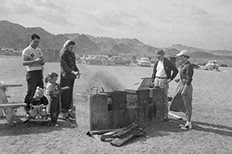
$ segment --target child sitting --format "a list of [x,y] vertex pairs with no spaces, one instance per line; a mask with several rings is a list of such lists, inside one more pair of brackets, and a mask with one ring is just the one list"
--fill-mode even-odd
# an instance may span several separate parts
[[56,83],[58,75],[57,73],[52,72],[50,73],[49,73],[45,79],[46,84],[47,82],[46,91],[46,96],[47,94],[49,105],[48,103],[47,109],[50,114],[51,120],[51,125],[54,126],[58,126],[57,123],[58,116],[60,111],[60,94],[61,94],[63,90],[69,89],[69,87],[64,87],[62,88]]
[[31,104],[34,105],[42,105],[40,104],[47,105],[48,104],[48,100],[47,99],[44,95],[43,89],[39,87],[37,87],[34,95],[31,101]]
[[[41,116],[39,117],[43,116],[43,117],[47,116],[46,109],[46,105],[48,104],[48,100],[44,95],[43,89],[39,87],[37,87],[34,95],[30,100],[29,98],[30,102],[30,109],[27,116],[28,118],[30,117]],[[45,105],[43,106],[40,105]]]

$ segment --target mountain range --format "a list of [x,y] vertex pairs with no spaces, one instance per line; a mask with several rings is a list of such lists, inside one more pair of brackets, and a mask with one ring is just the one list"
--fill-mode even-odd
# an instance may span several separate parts
[[[95,37],[90,35],[84,34],[75,33],[69,34],[62,34],[54,35],[40,27],[27,28],[21,25],[4,20],[0,21],[0,22],[0,48],[9,48],[13,49],[22,50],[29,44],[31,33],[37,33],[41,38],[39,47],[42,49],[48,49],[61,50],[62,46],[66,40],[71,39],[75,41],[76,45],[75,52],[79,54],[123,54],[145,56],[152,56],[160,48],[145,44],[137,39],[135,38],[129,39],[131,38],[121,38],[99,37]],[[191,52],[191,57],[196,58],[217,58],[229,56],[232,56],[232,51],[224,50],[214,50],[200,49],[179,44],[175,44],[171,46],[163,49],[167,55],[173,56],[177,54],[181,50],[185,49]]]

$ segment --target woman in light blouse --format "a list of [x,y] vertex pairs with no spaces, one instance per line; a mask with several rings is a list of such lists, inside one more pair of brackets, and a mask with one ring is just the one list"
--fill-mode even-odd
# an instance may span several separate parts
[[171,111],[175,111],[182,112],[186,113],[186,120],[187,120],[185,125],[181,125],[181,129],[185,130],[192,129],[192,124],[191,120],[192,114],[192,93],[193,95],[192,79],[194,72],[193,65],[189,62],[189,58],[190,58],[187,50],[182,50],[177,56],[179,59],[179,61],[182,65],[180,72],[180,79],[175,80],[180,84],[177,86],[176,93],[172,101],[172,103],[170,109]]

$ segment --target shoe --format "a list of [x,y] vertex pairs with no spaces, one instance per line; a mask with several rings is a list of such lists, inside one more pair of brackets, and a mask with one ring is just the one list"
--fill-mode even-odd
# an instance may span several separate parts
[[51,121],[50,126],[55,127],[59,127],[59,126],[56,122],[52,122]]
[[75,118],[75,114],[74,110],[70,109],[69,111],[68,109],[68,116],[72,118]]
[[59,115],[59,117],[60,119],[65,120],[68,115],[67,113],[61,112]]
[[72,118],[68,116],[63,120],[70,122],[75,122],[75,119]]
[[30,118],[30,114],[28,113],[27,112],[25,116],[27,120],[28,119]]
[[166,116],[165,118],[164,116],[164,122],[168,122],[169,120],[170,119]]
[[192,129],[192,125],[191,122],[189,123],[184,124],[186,125],[180,125],[180,128],[183,130],[188,130]]

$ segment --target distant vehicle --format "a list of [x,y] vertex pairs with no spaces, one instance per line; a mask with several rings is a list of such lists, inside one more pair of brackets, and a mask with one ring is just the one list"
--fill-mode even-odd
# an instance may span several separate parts
[[96,55],[83,55],[79,58],[81,59],[81,63],[86,63],[86,59],[92,59],[96,57]]
[[139,66],[146,67],[150,67],[151,66],[151,62],[150,62],[149,58],[143,57],[137,60],[137,65]]
[[204,69],[209,70],[218,70],[219,66],[219,63],[218,65],[217,60],[212,60],[214,61],[211,60],[209,61],[208,62],[205,66],[206,68]]
[[81,63],[85,63],[85,59],[89,57],[89,55],[83,55],[80,57]]
[[221,67],[228,67],[228,65],[226,64],[220,64]]
[[113,61],[109,60],[107,56],[101,55],[95,55],[94,57],[90,57],[85,59],[85,61],[87,64],[102,65],[107,65],[105,66],[109,65],[113,65],[115,63]]
[[194,69],[199,69],[201,67],[199,65],[192,63]]
[[119,56],[114,56],[112,57],[111,57],[108,59],[114,62],[114,64],[119,65],[124,65],[128,66],[130,64],[130,60],[121,59],[123,58]]

